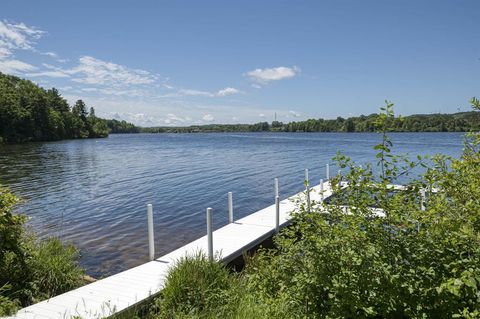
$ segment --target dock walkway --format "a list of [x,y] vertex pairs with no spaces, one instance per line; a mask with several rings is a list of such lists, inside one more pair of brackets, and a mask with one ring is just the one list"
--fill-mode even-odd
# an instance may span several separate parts
[[[78,318],[89,319],[104,318],[123,311],[157,294],[163,289],[167,273],[175,264],[178,259],[187,255],[192,255],[201,251],[207,253],[207,235],[198,239],[159,258],[141,265],[57,296],[22,309],[14,316],[9,318],[35,319],[52,318]],[[215,255],[219,255],[223,262],[228,263],[272,236],[275,232],[276,218],[276,206],[272,205],[226,225],[213,232],[213,246]],[[305,201],[305,192],[301,192],[280,202],[280,217],[279,222],[280,228],[287,226],[291,218],[291,213],[296,207],[295,201]],[[311,188],[310,200],[318,202],[323,198],[320,194],[320,185]],[[331,189],[328,182],[323,182],[324,197],[331,195]]]

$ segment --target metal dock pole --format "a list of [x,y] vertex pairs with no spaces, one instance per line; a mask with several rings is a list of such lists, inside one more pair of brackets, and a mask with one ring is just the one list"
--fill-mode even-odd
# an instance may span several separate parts
[[213,261],[214,256],[213,255],[213,239],[212,220],[212,208],[207,208],[206,212],[207,222],[207,230],[208,250],[208,257],[210,261]]
[[154,237],[153,218],[153,208],[152,204],[147,204],[147,224],[148,232],[149,252],[149,258],[152,262],[153,261],[155,256]]
[[279,196],[279,180],[280,179],[276,178],[274,180],[274,185],[275,195],[276,197]]
[[324,185],[323,179],[320,179],[320,185],[319,183],[320,189],[320,193],[322,201],[323,201],[324,197],[324,187],[323,183]]
[[233,194],[232,192],[228,192],[228,205],[229,219],[229,223],[233,223]]
[[279,196],[276,196],[275,199],[276,214],[275,217],[275,232],[277,233],[279,232],[279,228],[280,208],[280,200]]

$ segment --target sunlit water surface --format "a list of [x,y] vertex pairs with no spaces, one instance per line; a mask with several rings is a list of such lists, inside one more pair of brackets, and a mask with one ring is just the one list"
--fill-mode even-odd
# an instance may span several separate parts
[[[381,140],[378,134],[358,133],[211,133],[207,134],[145,134],[113,135],[105,139],[78,140],[5,146],[0,147],[0,183],[8,186],[23,199],[17,210],[30,216],[29,224],[41,237],[56,236],[73,243],[81,249],[83,266],[95,276],[115,273],[147,261],[148,251],[146,217],[146,203],[152,203],[154,207],[155,237],[157,256],[162,255],[205,234],[205,207],[212,207],[214,212],[214,224],[216,228],[227,223],[227,191],[234,192],[234,213],[237,219],[273,203],[273,177],[279,177],[282,197],[302,191],[304,168],[309,168],[312,184],[325,176],[325,165],[339,151],[351,157],[360,164],[376,161],[373,146]],[[454,133],[392,133],[395,153],[461,155],[463,134]],[[337,169],[332,167],[332,175]]]

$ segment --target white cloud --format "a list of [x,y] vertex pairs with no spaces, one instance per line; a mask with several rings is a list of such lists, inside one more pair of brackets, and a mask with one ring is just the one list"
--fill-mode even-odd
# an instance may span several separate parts
[[92,87],[89,87],[85,88],[80,89],[85,92],[96,92],[99,90],[96,88]]
[[294,117],[300,117],[301,115],[301,114],[292,110],[288,112],[290,113],[289,114]]
[[27,74],[27,76],[34,77],[45,77],[62,78],[66,78],[70,77],[70,75],[67,71],[55,66],[46,63],[42,63],[43,67],[49,71],[40,71],[32,73]]
[[213,95],[212,93],[204,91],[188,89],[182,89],[178,91],[180,92],[179,93],[183,95],[190,96],[203,96],[212,97]]
[[72,81],[86,84],[107,85],[122,87],[129,85],[134,85],[151,84],[155,82],[158,77],[145,70],[135,69],[131,69],[121,65],[105,61],[88,56],[82,56],[79,60],[79,65],[69,70],[65,70],[63,71],[76,77]]
[[265,114],[261,113],[260,112],[259,117],[264,118],[266,117]]
[[5,20],[0,21],[0,59],[4,59],[13,55],[13,51],[18,50],[28,50],[35,51],[34,46],[36,40],[43,36],[45,32],[37,29],[37,28],[25,25],[24,23],[10,23]]
[[63,78],[67,78],[71,76],[62,71],[42,71],[40,72],[30,73],[26,74],[27,76],[34,77],[39,77],[46,76],[44,77]]
[[[90,94],[74,89],[75,90],[63,91],[63,95],[71,104],[79,99],[83,99],[88,107],[94,107],[98,116],[105,118],[113,118],[125,120],[136,125],[147,127],[152,126],[185,126],[197,124],[226,123],[224,124],[243,123],[255,123],[269,119],[273,119],[276,112],[278,121],[287,121],[292,118],[289,109],[275,108],[266,109],[261,105],[248,105],[244,104],[241,108],[237,105],[227,105],[219,103],[209,104],[204,104],[197,101],[178,99],[142,99],[125,96]],[[259,114],[264,114],[264,119],[259,118]],[[303,113],[300,118],[304,118]],[[169,123],[164,123],[167,119]]]
[[41,37],[45,32],[21,23],[10,23],[5,20],[0,21],[0,72],[15,74],[25,72],[33,71],[37,69],[36,67],[28,63],[18,60],[14,58],[14,51],[19,50],[26,50],[35,51],[34,47],[35,41]]
[[48,71],[41,71],[28,74],[33,77],[38,76],[62,78],[70,77],[71,81],[88,85],[88,87],[78,89],[84,92],[95,92],[99,94],[120,96],[139,97],[154,97],[155,83],[159,77],[156,75],[144,70],[128,68],[128,67],[114,63],[105,61],[88,56],[81,56],[78,61],[78,65],[71,68],[64,68],[45,63],[41,64]]
[[44,52],[43,54],[47,56],[49,56],[53,58],[58,58],[58,55],[54,52]]
[[241,92],[237,89],[231,87],[227,87],[225,88],[213,93],[211,92],[198,90],[188,89],[181,89],[177,92],[181,95],[188,96],[193,96],[214,97],[223,97],[225,96],[237,94]]
[[216,95],[219,96],[223,96],[232,95],[240,93],[241,92],[237,89],[230,87],[225,87],[227,88],[218,91]]
[[202,121],[203,120],[207,122],[211,122],[215,120],[215,118],[210,114],[206,114],[202,117]]
[[179,123],[184,123],[188,120],[181,117],[180,117],[173,113],[169,113],[168,112],[166,122],[168,119],[168,123],[174,124]]
[[0,71],[6,73],[14,74],[24,72],[32,71],[37,70],[35,69],[37,68],[30,64],[17,60],[0,60]]
[[58,55],[57,53],[50,51],[41,53],[42,54],[50,57],[61,63],[63,63],[67,62],[67,59],[61,59]]
[[266,68],[262,69],[258,68],[254,70],[248,72],[245,74],[254,81],[260,83],[265,84],[271,81],[276,81],[294,77],[301,71],[297,66],[292,67],[288,67],[280,66],[281,67],[270,68]]

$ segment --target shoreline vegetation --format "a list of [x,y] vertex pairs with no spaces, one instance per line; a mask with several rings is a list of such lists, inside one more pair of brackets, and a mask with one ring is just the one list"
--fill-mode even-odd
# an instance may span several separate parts
[[[334,197],[326,206],[313,203],[309,208],[302,202],[295,211],[291,226],[285,228],[273,238],[274,248],[262,248],[252,256],[245,256],[246,268],[234,273],[217,261],[211,261],[203,254],[184,257],[169,271],[163,291],[152,302],[137,310],[137,317],[154,319],[189,318],[480,318],[480,134],[467,133],[463,155],[457,159],[438,154],[432,157],[417,157],[413,162],[405,156],[393,154],[393,144],[387,133],[394,120],[392,104],[387,103],[375,124],[382,140],[375,147],[377,162],[361,167],[339,152],[335,159],[344,174],[340,179],[350,185],[341,191],[342,196]],[[392,193],[389,185],[395,182],[399,176],[406,176],[416,167],[425,169],[421,176],[411,176],[403,191]],[[334,193],[339,192],[340,175],[331,180]],[[480,102],[474,97],[471,101],[475,109],[480,111]],[[371,207],[376,207],[384,211],[384,216],[377,216]],[[374,166],[380,167],[381,174],[373,174]],[[349,206],[349,213],[345,214],[344,205]]]
[[31,230],[27,228],[25,224],[27,217],[22,214],[15,214],[13,210],[19,199],[6,188],[0,185],[0,316],[11,315],[21,308],[41,301],[76,288],[88,282],[92,278],[85,275],[85,271],[79,266],[80,254],[79,250],[72,245],[63,243],[57,238],[53,237],[40,241]]
[[[123,133],[200,133],[223,132],[360,132],[376,132],[376,128],[375,124],[378,120],[380,114],[371,114],[346,118],[338,117],[335,119],[310,119],[303,121],[284,123],[277,121],[271,123],[263,122],[252,124],[221,124],[195,125],[183,127],[136,127],[129,131]],[[459,112],[451,114],[423,114],[411,115],[403,117],[400,116],[393,119],[389,128],[389,132],[463,132],[476,131],[480,130],[480,115],[476,112]]]
[[14,76],[0,73],[0,143],[12,144],[35,141],[56,141],[66,139],[98,138],[107,137],[109,133],[115,133],[126,129],[130,130],[134,126],[124,121],[98,119],[92,106],[88,111],[86,105],[82,100],[78,100],[71,108],[55,87],[47,90],[30,81]]
[[[98,118],[92,106],[87,112],[87,105],[80,99],[71,107],[55,88],[45,89],[28,80],[0,73],[0,143],[10,144],[37,141],[55,141],[67,139],[101,138],[106,137],[110,134],[135,133],[203,133],[226,132],[375,132],[376,128],[375,124],[379,117],[378,114],[363,115],[349,118],[338,117],[334,119],[310,119],[303,121],[284,123],[278,121],[249,124],[215,124],[174,127],[140,127],[122,120]],[[460,112],[451,114],[420,114],[401,117],[394,117],[389,128],[389,132],[467,132],[480,130],[480,115],[476,112]]]

